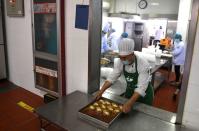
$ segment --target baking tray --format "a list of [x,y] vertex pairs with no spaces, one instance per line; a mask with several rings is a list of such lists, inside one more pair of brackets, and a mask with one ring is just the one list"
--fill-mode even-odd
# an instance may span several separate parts
[[[101,127],[103,128],[107,128],[121,115],[122,111],[122,104],[118,103],[108,99],[101,97],[99,100],[95,101],[92,102],[82,108],[78,111],[78,116],[82,119],[87,121],[92,124],[96,124]],[[102,110],[103,111],[99,112],[96,111],[97,107],[102,107],[102,105],[105,105],[106,107],[105,109],[101,108]],[[104,112],[105,110],[109,112],[109,115],[105,115]],[[92,110],[90,108],[92,106],[96,108]],[[105,103],[101,103],[100,105],[100,101],[104,101]],[[114,107],[113,104],[116,104],[117,106],[118,107]],[[111,106],[113,110],[111,111],[109,110],[110,108]],[[120,111],[116,113],[115,110],[119,110]],[[98,103],[98,106],[97,106],[93,104]],[[108,102],[111,104],[106,104]]]

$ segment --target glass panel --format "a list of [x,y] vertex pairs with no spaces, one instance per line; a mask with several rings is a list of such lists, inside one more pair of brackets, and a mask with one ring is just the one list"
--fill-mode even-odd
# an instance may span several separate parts
[[48,0],[52,3],[47,3],[48,1],[42,2],[44,1],[34,0],[34,17],[35,39],[35,49],[42,52],[49,53],[55,55],[57,55],[57,28],[56,11],[56,0]]
[[58,79],[54,77],[49,76],[41,73],[36,73],[36,85],[40,86],[41,87],[51,91],[58,92]]

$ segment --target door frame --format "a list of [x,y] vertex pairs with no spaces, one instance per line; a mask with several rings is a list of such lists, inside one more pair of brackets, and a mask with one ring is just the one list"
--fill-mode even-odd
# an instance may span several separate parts
[[9,79],[9,75],[8,62],[8,52],[7,41],[6,26],[6,14],[5,5],[5,1],[1,0],[0,3],[1,9],[0,7],[2,15],[1,18],[2,16],[2,25],[3,37],[4,47],[5,57],[6,71],[6,78],[4,79]]
[[[102,10],[102,1],[104,0],[89,0],[89,33],[88,37],[89,41],[88,64],[88,93],[91,94],[99,90],[100,86],[100,56],[101,44],[101,40]],[[188,37],[188,44],[186,53],[186,57],[184,70],[182,84],[180,95],[180,98],[178,108],[176,115],[176,124],[182,124],[182,121],[187,90],[190,73],[191,66],[193,53],[195,38],[196,33],[198,16],[199,2],[198,0],[193,0],[192,2],[191,15],[191,19],[189,20]]]
[[101,44],[101,34],[102,16],[102,0],[89,0],[89,31],[88,40],[89,44],[88,47],[88,93],[91,94],[99,90],[100,80],[99,78],[100,74],[100,68]]
[[193,0],[192,3],[191,13],[191,17],[189,21],[189,25],[187,39],[187,45],[189,45],[186,49],[186,55],[184,69],[182,83],[180,94],[180,98],[178,107],[177,111],[177,115],[176,122],[177,124],[181,124],[182,122],[184,110],[184,108],[186,97],[188,85],[189,79],[191,68],[192,59],[193,55],[195,41],[197,28],[197,24],[199,15],[199,0]]

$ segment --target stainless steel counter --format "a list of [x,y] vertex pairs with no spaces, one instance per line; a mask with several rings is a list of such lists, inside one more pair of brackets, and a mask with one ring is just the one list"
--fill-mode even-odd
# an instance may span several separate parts
[[160,59],[156,58],[156,62],[154,63],[150,63],[151,69],[152,67],[151,73],[154,73],[155,72],[161,67],[165,64],[166,64],[168,60],[159,58]]
[[[123,75],[121,76],[120,77],[110,88],[108,88],[105,92],[111,93],[116,95],[120,95],[119,96],[124,94],[126,90],[126,85],[127,87],[126,82],[126,81]],[[106,79],[102,78],[100,80],[100,89],[102,87]]]
[[[64,129],[71,131],[100,131],[104,129],[102,129],[96,125],[90,124],[85,121],[78,118],[78,110],[93,100],[93,96],[77,91],[75,92],[70,94],[65,97],[60,98],[48,104],[42,106],[36,109],[36,113],[43,118],[63,128]],[[164,121],[146,114],[135,110],[133,110],[128,114],[124,114],[111,125],[110,128],[106,129],[108,131],[134,131],[132,130],[141,131],[190,131],[190,129],[187,129],[178,125],[175,125]],[[124,99],[116,98],[115,100],[119,101],[124,102]],[[114,99],[114,96],[111,97]]]

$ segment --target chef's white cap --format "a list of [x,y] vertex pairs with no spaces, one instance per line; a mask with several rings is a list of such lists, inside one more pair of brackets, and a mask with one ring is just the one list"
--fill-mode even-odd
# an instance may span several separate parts
[[134,40],[127,38],[122,38],[118,45],[119,51],[119,55],[128,55],[134,52]]

